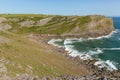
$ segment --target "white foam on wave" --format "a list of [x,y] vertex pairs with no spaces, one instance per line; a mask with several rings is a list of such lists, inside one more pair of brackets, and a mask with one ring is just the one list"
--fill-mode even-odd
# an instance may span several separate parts
[[80,39],[76,38],[65,39],[64,44],[71,44],[77,42],[81,42],[90,40],[94,40],[99,39],[108,38],[112,37],[114,33],[118,33],[120,31],[117,29],[113,31],[108,35],[95,38],[88,37],[90,38],[87,39],[79,38]]
[[[64,44],[66,52],[67,50],[69,54],[69,55],[73,57],[77,57],[78,55],[81,59],[85,60],[92,59],[92,57],[88,54],[84,52],[81,52],[73,48],[75,47],[71,44],[69,44],[73,42],[70,40],[66,40]],[[69,42],[66,42],[67,41]]]
[[73,50],[75,51],[72,51],[69,55],[73,57],[76,57],[80,55],[78,51],[77,50]]
[[64,41],[64,45],[69,44],[70,44],[77,42],[82,42],[84,40],[82,38],[78,39],[76,38],[73,38],[69,39],[65,39]]
[[108,69],[113,70],[111,69],[115,70],[118,70],[116,66],[115,65],[116,63],[109,60],[106,61],[106,62],[108,66]]
[[93,60],[93,56],[92,58],[93,55],[102,54],[103,53],[102,50],[98,49],[95,51],[90,50],[87,52],[81,52],[76,50],[72,48],[71,50],[69,46],[69,48],[66,47],[67,51],[69,51],[70,54],[69,55],[73,57],[79,56],[81,58],[79,59],[85,60],[89,60],[87,59],[92,60]]
[[82,53],[84,54],[81,54],[79,55],[80,59],[85,60],[89,60],[87,59],[92,60],[94,59],[88,54]]
[[54,45],[55,46],[59,48],[64,48],[64,46],[54,43],[57,41],[59,42],[60,40],[60,42],[64,40],[60,39],[53,39],[49,41],[48,40],[48,44]]
[[104,52],[99,48],[95,48],[94,52],[93,50],[89,50],[88,54],[90,55],[94,55],[101,54]]
[[[74,57],[79,56],[80,58],[80,59],[84,60],[88,60],[88,59],[92,60],[92,58],[93,60],[92,55],[95,55],[103,53],[102,49],[98,48],[97,48],[94,50],[90,50],[87,52],[80,52],[74,49],[74,45],[70,44],[72,45],[69,44],[73,42],[69,40],[68,40],[65,41],[69,41],[65,43],[64,46],[65,50],[68,51],[70,56]],[[99,59],[98,59],[97,63],[96,61],[94,65],[98,66],[100,68],[107,67],[107,69],[111,71],[116,70],[117,70],[117,69],[114,62],[110,61],[111,60],[103,61]],[[53,41],[49,42],[50,45],[51,43],[55,45],[56,46],[54,42],[55,41],[57,40],[51,40]],[[109,49],[111,48],[104,48],[104,50],[107,49],[111,50]],[[115,48],[111,49],[113,50],[114,49],[115,51]],[[62,40],[58,40],[56,41],[60,41]],[[57,46],[58,48],[58,45]]]
[[91,38],[91,37],[87,39],[90,40],[99,39],[108,38],[112,37],[114,33],[118,33],[120,31],[117,29],[113,31],[108,35],[95,38]]
[[73,57],[75,57],[79,55],[79,52],[78,51],[74,49],[74,45],[71,44],[75,41],[73,40],[77,40],[75,39],[67,39],[65,40],[64,41],[64,47],[67,52],[68,50],[69,55]]
[[69,52],[70,53],[75,50],[72,48],[75,46],[72,45],[64,45],[65,50]]
[[83,52],[78,52],[77,50],[73,50],[75,51],[72,51],[69,55],[73,57],[75,57],[79,56],[80,58],[80,59],[84,60],[88,60],[88,59],[92,60],[93,59],[90,55]]
[[103,50],[120,50],[120,48],[103,48]]
[[107,69],[111,71],[116,70],[118,70],[116,66],[117,63],[114,62],[109,60],[104,61],[100,60],[96,62],[95,63],[94,65],[98,66],[100,68],[107,67]]
[[[63,49],[64,47],[67,52],[68,50],[69,55],[73,57],[79,56],[81,59],[86,60],[91,59],[89,60],[96,59],[91,56],[95,55],[102,54],[104,50],[120,50],[120,48],[96,48],[95,50],[91,50],[84,52],[76,51],[78,50],[74,49],[74,47],[73,43],[86,41],[91,40],[99,39],[108,38],[112,37],[114,33],[118,33],[119,31],[120,30],[116,30],[112,32],[108,35],[107,36],[103,36],[95,38],[82,39],[82,38],[79,39],[75,38],[69,39],[65,39],[63,44],[65,45],[63,46],[61,46],[55,43],[57,40],[59,42],[60,40],[60,42],[64,40],[60,39],[53,39],[48,42],[48,44],[51,44],[60,48],[62,47]],[[103,67],[107,67],[107,69],[111,71],[116,70],[117,70],[116,65],[115,67],[115,62],[109,61],[111,60],[103,61],[97,58],[98,61],[94,63],[96,64],[93,64],[101,68]],[[120,38],[119,39],[120,41]]]

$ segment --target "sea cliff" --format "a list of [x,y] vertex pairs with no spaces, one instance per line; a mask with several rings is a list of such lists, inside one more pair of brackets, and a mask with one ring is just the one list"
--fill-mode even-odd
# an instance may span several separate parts
[[0,15],[0,30],[5,30],[7,29],[12,32],[22,34],[28,34],[32,33],[37,34],[54,35],[64,37],[82,37],[86,38],[91,37],[97,37],[107,35],[113,31],[114,29],[113,22],[111,18],[108,18],[104,16],[98,15],[79,16],[67,16],[51,15],[13,15],[7,14],[9,15]]
[[[104,16],[99,15],[79,16],[69,16],[49,15],[29,14],[1,14],[0,17],[0,77],[1,75],[0,80],[29,80],[27,79],[34,80],[41,80],[45,79],[46,80],[51,79],[59,80],[57,79],[66,80],[71,80],[69,79],[78,80],[90,80],[97,79],[95,80],[101,79],[105,76],[106,79],[110,79],[115,77],[113,76],[116,75],[119,80],[119,71],[117,72],[109,72],[107,75],[107,71],[106,69],[102,70],[93,65],[93,61],[82,61],[80,58],[76,57],[74,58],[69,56],[67,52],[62,49],[60,49],[51,45],[47,44],[47,41],[53,38],[86,38],[93,37],[93,38],[107,35],[111,33],[114,29],[113,22],[111,18],[107,18]],[[96,71],[93,70],[95,69]]]

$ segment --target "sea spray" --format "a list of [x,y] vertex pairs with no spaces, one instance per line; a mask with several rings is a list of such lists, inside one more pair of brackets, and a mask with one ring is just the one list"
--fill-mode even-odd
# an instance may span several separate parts
[[[81,38],[79,39],[75,38],[71,39],[72,38],[68,39],[63,39],[65,40],[59,39],[53,39],[48,42],[48,43],[61,48],[61,47],[65,49],[67,52],[68,50],[69,55],[73,57],[79,56],[80,58],[84,60],[88,60],[88,59],[92,60],[94,59],[98,61],[94,64],[97,66],[101,68],[103,67],[107,67],[107,69],[111,70],[109,71],[118,70],[116,69],[120,68],[120,66],[117,66],[120,65],[120,60],[118,60],[119,58],[120,57],[115,55],[120,55],[119,52],[120,54],[120,42],[118,40],[120,36],[119,35],[120,33],[118,29],[114,31],[109,35],[96,38],[91,38],[85,39]],[[117,63],[119,64],[116,65],[116,63]],[[113,57],[116,56],[116,58]],[[112,56],[109,56],[110,55]]]
[[48,44],[50,44],[60,48],[64,48],[64,46],[65,45],[61,44],[63,40],[61,39],[53,39],[49,41],[48,40]]
[[105,61],[100,60],[94,63],[94,65],[98,66],[100,68],[107,67],[107,69],[111,71],[116,70],[118,70],[115,65],[118,64],[114,62],[109,60]]

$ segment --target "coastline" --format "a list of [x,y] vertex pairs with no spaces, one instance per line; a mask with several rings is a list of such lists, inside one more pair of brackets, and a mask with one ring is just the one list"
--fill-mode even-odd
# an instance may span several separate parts
[[[40,35],[36,34],[38,35],[31,34],[33,35],[29,35],[29,39],[30,38],[32,37],[35,41],[35,39],[39,39],[38,42],[41,41],[41,43],[42,43],[47,46],[51,49],[52,49],[58,52],[67,58],[71,59],[71,61],[72,59],[74,63],[84,67],[90,74],[91,75],[86,75],[88,78],[88,76],[93,78],[94,79],[101,79],[99,78],[103,79],[101,78],[108,79],[113,79],[117,80],[118,79],[119,80],[120,78],[120,69],[115,71],[116,70],[112,71],[107,70],[107,68],[106,67],[102,68],[99,68],[93,64],[97,61],[95,60],[83,60],[78,57],[79,56],[75,57],[69,56],[69,53],[68,52],[63,49],[65,48],[59,48],[54,46],[47,43],[48,41],[49,40],[54,38],[55,39],[59,39],[60,38],[65,39],[65,37],[63,37],[55,35]],[[74,39],[75,38],[81,37],[79,36],[75,37],[74,35]],[[106,36],[108,36],[107,34]]]

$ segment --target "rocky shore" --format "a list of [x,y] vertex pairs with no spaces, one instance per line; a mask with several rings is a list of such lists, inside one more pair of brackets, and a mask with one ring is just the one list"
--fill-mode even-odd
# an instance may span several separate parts
[[17,76],[18,77],[11,78],[7,76],[0,77],[0,80],[120,80],[119,78],[115,78],[101,77],[102,76],[98,77],[94,76],[88,76],[90,75],[79,77],[79,76],[65,75],[56,77],[50,76],[42,76],[42,77],[27,75],[29,74],[21,74]]
[[[61,54],[67,58],[68,58],[74,61],[75,64],[78,64],[78,66],[80,65],[86,68],[86,71],[87,69],[90,73],[90,75],[80,76],[76,76],[66,75],[68,76],[64,75],[56,78],[50,77],[48,77],[50,80],[120,80],[120,70],[114,71],[110,71],[106,69],[108,68],[99,68],[93,64],[97,61],[95,60],[83,60],[78,57],[80,56],[74,57],[72,57],[68,55],[67,51],[66,51],[62,48],[58,48],[54,46],[47,44],[47,41],[53,38],[59,38],[59,36],[55,37],[55,35],[50,36],[49,34],[49,38],[47,34],[47,36],[39,35],[33,35],[33,34],[27,37],[31,39],[37,40],[38,43],[39,41],[45,45],[48,47],[46,48],[50,48],[59,52],[61,53],[59,54]],[[47,77],[43,77],[44,78],[48,79],[47,78]]]
[[[1,76],[0,74],[0,80],[120,80],[120,70],[111,72],[112,71],[109,71],[105,68],[101,68],[101,69],[94,65],[94,63],[97,61],[93,60],[82,60],[77,56],[78,57],[73,57],[69,56],[68,52],[67,52],[62,48],[58,48],[51,45],[47,44],[48,40],[53,39],[53,38],[57,39],[62,38],[60,39],[71,38],[88,38],[90,37],[95,38],[100,36],[104,36],[110,34],[114,29],[113,22],[111,18],[107,18],[104,16],[97,15],[81,16],[44,16],[38,16],[34,17],[25,15],[24,16],[17,15],[19,16],[15,17],[14,16],[15,15],[6,15],[6,17],[0,17],[0,31],[7,30],[8,30],[13,33],[18,34],[28,34],[35,33],[26,37],[29,38],[29,39],[41,45],[41,47],[45,47],[43,48],[54,50],[62,55],[68,59],[72,60],[74,64],[76,64],[79,66],[83,66],[90,74],[91,75],[79,76],[65,75],[57,76],[59,77],[47,76],[42,76],[42,77],[26,74],[19,74],[14,77],[15,78],[10,78],[9,76],[5,75]],[[1,44],[3,41],[3,39],[1,39]],[[12,16],[14,17],[8,17],[10,16]]]

